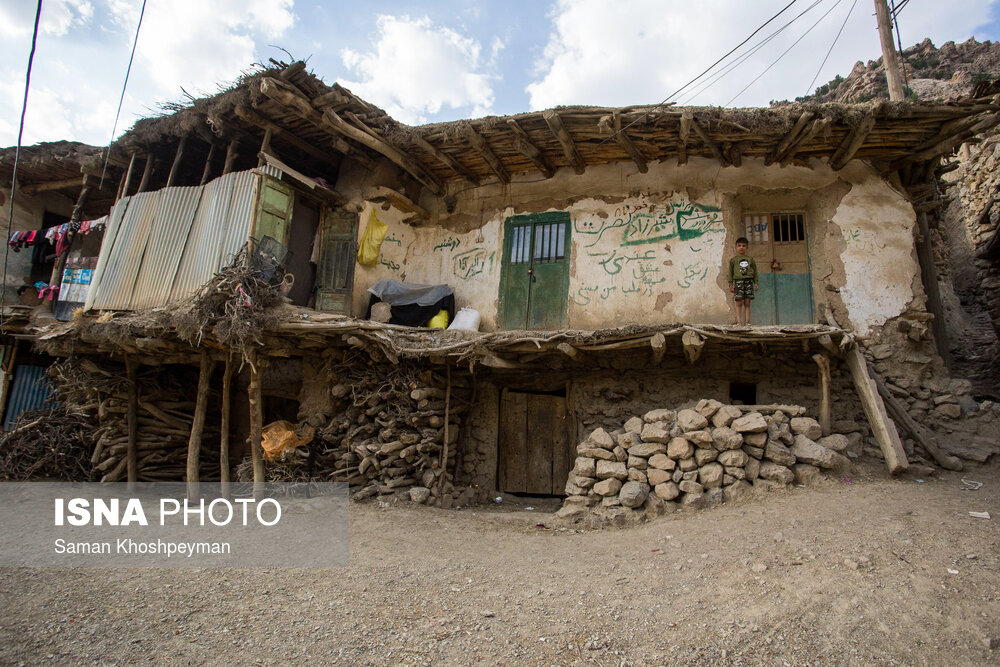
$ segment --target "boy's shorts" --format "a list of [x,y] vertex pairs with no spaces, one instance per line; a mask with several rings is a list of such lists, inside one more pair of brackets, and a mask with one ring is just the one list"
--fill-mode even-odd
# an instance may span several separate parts
[[737,279],[734,283],[734,296],[735,300],[750,300],[754,299],[754,283],[752,279]]

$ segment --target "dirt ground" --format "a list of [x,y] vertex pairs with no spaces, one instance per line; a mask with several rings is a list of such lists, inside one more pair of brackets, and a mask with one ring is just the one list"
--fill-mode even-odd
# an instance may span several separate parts
[[[707,510],[683,510],[635,528],[580,532],[557,529],[544,509],[503,506],[452,511],[370,503],[351,507],[352,554],[349,567],[336,569],[178,570],[0,569],[0,663],[281,664],[769,664],[1000,664],[1000,648],[988,648],[1000,633],[1000,466],[923,480],[857,475]],[[979,491],[962,490],[962,477],[985,482]],[[990,511],[991,519],[971,518],[969,511]]]

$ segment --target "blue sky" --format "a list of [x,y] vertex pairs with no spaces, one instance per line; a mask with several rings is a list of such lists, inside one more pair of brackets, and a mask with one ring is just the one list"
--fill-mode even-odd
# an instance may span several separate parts
[[[258,61],[290,59],[279,47],[308,62],[311,70],[328,82],[338,82],[407,123],[416,124],[491,114],[509,114],[567,104],[620,106],[658,103],[733,47],[790,1],[784,0],[568,0],[321,2],[312,0],[148,0],[118,133],[165,102],[183,99],[182,89],[196,95],[212,93]],[[142,0],[45,0],[26,123],[25,144],[64,138],[100,144],[109,140]],[[799,0],[733,57],[741,62],[706,89],[693,88],[676,97],[682,104],[752,106],[799,96],[840,73],[846,75],[856,61],[877,58],[880,53],[871,0]],[[1000,0],[910,0],[899,14],[904,47],[929,37],[936,43],[1000,38]],[[34,0],[0,0],[0,147],[14,144],[16,139],[35,4]],[[821,70],[819,65],[832,44],[831,56]]]

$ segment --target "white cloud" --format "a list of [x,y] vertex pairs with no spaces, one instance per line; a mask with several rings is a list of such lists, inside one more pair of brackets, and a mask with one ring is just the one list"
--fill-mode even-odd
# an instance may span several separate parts
[[[598,0],[558,0],[552,14],[554,27],[533,81],[526,87],[533,110],[565,104],[593,104],[615,106],[659,102],[696,76],[788,3],[783,0],[734,3],[729,0],[621,0],[612,6]],[[697,104],[725,104],[779,56],[831,7],[831,13],[757,83],[732,103],[738,106],[767,105],[769,101],[803,95],[846,15],[851,3],[824,0],[728,75],[690,102]],[[937,45],[950,39],[965,41],[977,27],[986,23],[997,0],[951,0],[947,3],[911,3],[900,14],[900,29],[905,46],[929,36]],[[855,61],[880,57],[879,42],[869,1],[860,1],[815,85],[823,83],[838,73],[848,74]],[[773,32],[812,3],[797,4],[762,31],[747,47]]]
[[49,0],[44,3],[40,19],[40,30],[45,34],[60,37],[66,35],[70,28],[76,25],[85,25],[93,15],[94,10],[92,4],[87,0]]
[[[490,65],[481,63],[481,45],[476,40],[465,37],[447,27],[436,26],[427,18],[380,16],[377,20],[377,33],[373,41],[373,50],[363,53],[345,48],[341,53],[343,64],[358,77],[357,81],[342,80],[338,81],[363,98],[382,107],[396,119],[411,124],[426,122],[427,116],[437,113],[446,107],[453,109],[471,108],[474,115],[487,115],[495,99],[491,81],[495,78],[485,70]],[[503,42],[495,40],[491,46],[490,60],[495,61],[496,56],[503,47]]]

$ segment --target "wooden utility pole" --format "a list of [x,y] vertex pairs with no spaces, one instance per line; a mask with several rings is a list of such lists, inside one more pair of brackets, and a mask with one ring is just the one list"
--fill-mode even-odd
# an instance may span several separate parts
[[888,82],[890,101],[901,101],[905,99],[905,93],[899,64],[892,35],[892,26],[889,11],[886,0],[875,0],[876,14],[883,56],[883,62]]

